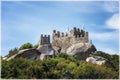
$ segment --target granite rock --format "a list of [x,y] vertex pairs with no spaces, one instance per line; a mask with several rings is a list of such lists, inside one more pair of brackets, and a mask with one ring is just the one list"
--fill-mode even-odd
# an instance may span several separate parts
[[89,55],[95,51],[96,51],[96,49],[94,45],[90,43],[76,43],[78,44],[74,44],[67,49],[66,52],[67,54],[72,55],[77,55],[78,59],[80,59],[85,60]]
[[107,59],[104,58],[100,56],[91,56],[93,57],[89,57],[85,60],[88,62],[92,62],[90,63],[101,65],[107,62]]

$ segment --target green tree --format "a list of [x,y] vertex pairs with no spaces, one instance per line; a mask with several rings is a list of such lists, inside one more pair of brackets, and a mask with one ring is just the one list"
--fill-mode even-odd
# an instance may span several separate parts
[[37,44],[32,47],[36,49],[37,47],[38,49],[39,44]]
[[19,50],[26,49],[33,48],[33,45],[30,43],[25,43],[27,44],[23,44],[19,49]]
[[56,56],[59,57],[67,59],[69,55],[68,55],[65,53],[60,53]]
[[[75,56],[67,56],[69,55],[62,53],[64,54],[59,54],[57,57],[53,58],[49,58],[42,60],[29,60],[22,58],[16,58],[9,61],[2,60],[1,69],[1,78],[6,79],[66,79],[64,78],[71,79],[118,79],[119,77],[119,71],[115,69],[114,67],[114,69],[105,65],[100,65],[94,64],[87,62],[83,61],[79,61]],[[110,58],[115,60],[113,60],[114,63],[118,65],[118,59],[115,59],[119,57],[116,55],[114,55]],[[78,61],[79,63],[79,65],[75,62]],[[117,68],[118,66],[116,66],[117,69],[119,68]]]
[[9,57],[13,56],[13,55],[18,53],[19,49],[18,51],[18,48],[15,48],[10,50],[8,55],[6,56]]
[[88,79],[118,79],[119,77],[116,71],[114,71],[110,68],[103,66],[102,66],[95,64],[85,62],[79,66],[75,69],[73,70],[74,74],[74,78]]

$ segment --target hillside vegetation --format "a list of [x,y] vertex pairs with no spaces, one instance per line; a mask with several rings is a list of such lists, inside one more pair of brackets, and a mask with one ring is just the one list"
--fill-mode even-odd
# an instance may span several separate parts
[[99,52],[99,51],[95,53],[95,55],[99,55],[104,57],[110,60],[112,64],[113,65],[102,64],[104,65],[99,65],[90,63],[83,61],[78,60],[76,56],[70,56],[65,53],[61,53],[54,58],[50,58],[42,60],[27,60],[23,58],[16,58],[9,61],[2,60],[1,69],[1,78],[4,79],[9,79],[7,78],[16,79],[118,79],[119,77],[119,59],[118,55],[112,55],[112,56],[103,52]]
[[8,57],[8,58],[14,55],[15,54],[17,54],[20,50],[33,48],[36,49],[37,48],[39,44],[34,45],[34,46],[30,43],[26,43],[22,45],[21,44],[20,48],[15,48],[10,50],[8,54],[8,55],[5,56]]
[[[101,51],[97,51],[91,55],[100,56],[101,56],[105,58],[109,61],[110,64],[107,64],[99,65],[86,62],[87,61],[78,60],[76,56],[70,56],[65,53],[60,53],[54,58],[49,58],[42,60],[29,60],[22,58],[16,58],[9,61],[2,60],[2,56],[1,59],[1,78],[4,79],[10,79],[8,78],[15,79],[118,79],[119,77],[119,56],[117,55],[112,55],[105,53]],[[37,48],[38,46],[38,44],[37,44],[33,46],[33,45],[29,43],[25,43],[27,44],[23,44],[20,48],[15,48],[10,50],[8,55],[7,56],[7,57],[11,57],[12,55],[17,54],[19,50],[33,48]]]

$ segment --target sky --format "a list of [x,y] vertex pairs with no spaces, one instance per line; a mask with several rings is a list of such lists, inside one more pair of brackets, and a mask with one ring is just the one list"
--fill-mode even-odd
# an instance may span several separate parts
[[38,43],[41,34],[48,34],[52,35],[52,31],[55,29],[60,31],[63,32],[68,32],[67,28],[71,29],[74,27],[80,28],[81,29],[84,25],[84,30],[89,32],[89,40],[92,40],[93,45],[94,44],[98,51],[103,51],[107,53],[114,54],[118,54],[119,52],[119,29],[118,31],[119,25],[119,2],[115,1],[55,1],[9,1],[2,1],[1,4],[1,55],[4,56],[8,54],[9,50],[14,49],[15,47],[19,48],[22,45],[28,42],[33,44],[34,45]]

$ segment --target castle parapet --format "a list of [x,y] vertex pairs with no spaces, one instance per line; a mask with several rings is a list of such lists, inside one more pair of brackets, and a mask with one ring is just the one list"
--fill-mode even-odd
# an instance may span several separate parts
[[[74,40],[72,41],[76,43],[81,42],[88,42],[88,32],[87,32],[82,29],[81,29],[74,27],[71,31],[70,29],[70,33],[64,33],[59,31],[53,30],[53,40],[58,40],[62,39],[62,40],[67,38],[68,37],[72,40],[70,41]],[[72,42],[71,41],[71,43],[72,43]]]
[[50,35],[45,35],[41,34],[40,41],[40,45],[49,44],[50,44]]

